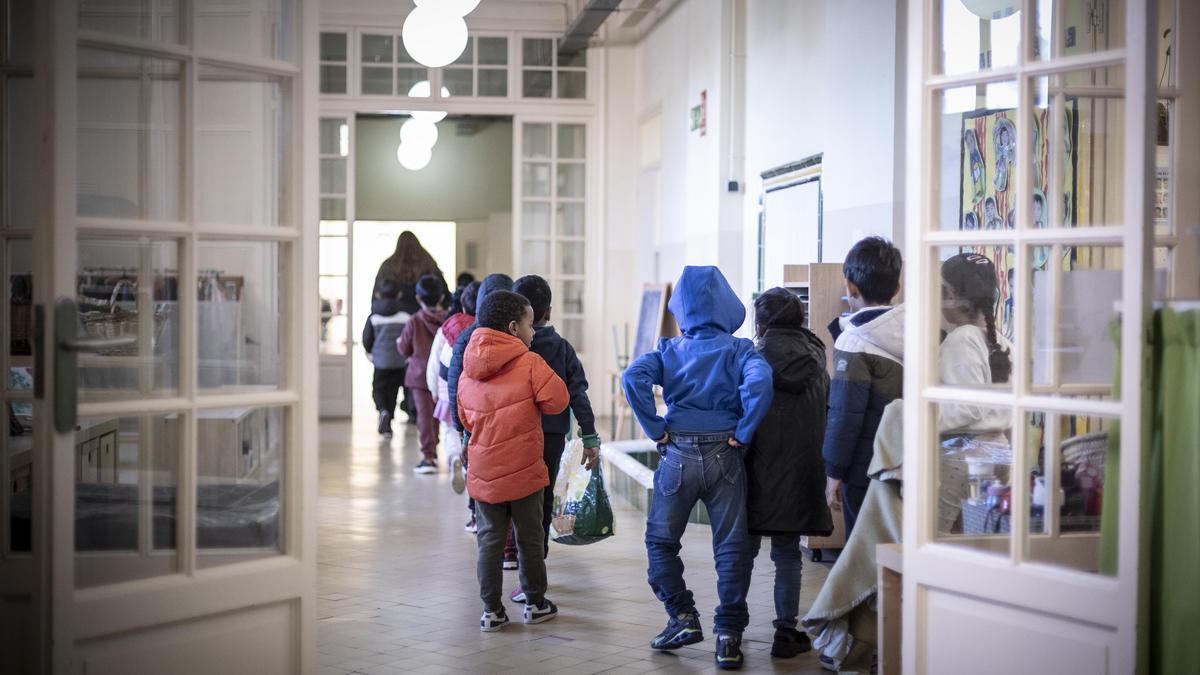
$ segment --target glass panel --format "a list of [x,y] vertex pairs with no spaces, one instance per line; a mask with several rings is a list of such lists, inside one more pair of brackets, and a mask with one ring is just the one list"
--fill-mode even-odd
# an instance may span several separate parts
[[[1121,0],[1111,0],[1100,4],[1097,14],[1091,14],[1091,3],[1047,0],[1035,0],[1037,15],[1037,44],[1035,50],[1036,58],[1044,59],[1078,55],[1125,47],[1124,37],[1125,3]],[[1167,3],[1160,2],[1160,8]],[[1157,35],[1163,36],[1161,29]]]
[[550,242],[545,240],[523,240],[522,245],[522,267],[524,272],[530,274],[536,274],[548,278],[550,270]]
[[548,237],[551,233],[550,212],[550,203],[526,202],[523,204],[522,221],[522,233],[526,236]]
[[178,560],[175,551],[177,487],[183,426],[179,414],[81,418],[75,432],[75,512],[76,588],[82,588],[171,574],[177,571]]
[[[9,526],[8,550],[16,552],[31,552],[33,479],[32,472],[33,425],[33,404],[28,401],[5,401],[7,415],[4,424],[0,424],[0,433],[6,434],[3,440],[8,454],[8,471],[7,498]],[[15,388],[32,389],[32,371],[27,368],[12,368],[10,372],[9,386]]]
[[473,82],[474,70],[470,69],[456,68],[445,68],[443,71],[443,87],[447,89],[451,96],[473,96]]
[[79,28],[127,37],[160,42],[179,43],[180,25],[182,15],[179,0],[83,0],[79,5]]
[[481,65],[507,65],[508,61],[508,40],[504,37],[480,37],[478,40],[479,56],[478,63]]
[[201,49],[218,53],[282,60],[288,60],[292,58],[293,0],[239,0],[232,8],[229,0],[196,0],[196,45]]
[[549,67],[553,66],[554,39],[526,38],[522,41],[523,45],[523,57],[522,64],[525,66],[544,66]]
[[1158,118],[1155,151],[1155,180],[1153,210],[1153,219],[1156,235],[1170,235],[1174,230],[1171,208],[1172,185],[1171,178],[1171,143],[1173,131],[1172,125],[1174,101],[1160,100],[1157,105]]
[[34,28],[33,16],[36,3],[27,1],[6,3],[10,28],[7,34],[7,56],[10,64],[33,65],[33,44]]
[[389,95],[393,94],[392,83],[393,68],[389,67],[368,67],[364,66],[361,70],[361,84],[362,94],[367,95]]
[[585,164],[570,164],[558,163],[557,168],[557,197],[583,198],[585,189]]
[[292,107],[289,80],[272,76],[205,66],[201,66],[198,99],[197,129],[199,136],[197,147],[199,193],[197,197],[198,219],[203,223],[246,225],[279,225],[284,219],[291,150]]
[[564,314],[583,314],[584,310],[584,282],[581,280],[564,280],[562,283],[561,297],[556,298],[556,305]]
[[320,277],[319,284],[321,310],[320,353],[332,355],[344,355],[348,348],[349,328],[347,312],[348,306],[348,278],[344,276]]
[[[940,280],[940,344],[938,362],[939,381],[942,385],[977,389],[1012,390],[1013,338],[1013,311],[1015,303],[1011,287],[1016,254],[1012,246],[988,246],[974,247],[943,247],[938,252],[937,268]],[[943,411],[943,422],[951,425],[942,430],[995,428],[995,420],[969,418],[952,419]],[[1006,416],[1004,426],[1009,426]]]
[[403,64],[417,64],[418,62],[407,51],[402,39],[395,40],[396,56],[396,62]]
[[522,91],[522,95],[527,98],[547,98],[551,97],[552,91],[552,71],[548,70],[524,70],[522,74],[523,78]]
[[938,426],[943,429],[950,425],[946,420],[963,418],[1004,420],[1003,428],[984,431],[943,431],[934,451],[939,458],[937,474],[938,506],[935,535],[938,540],[991,553],[1007,555],[1010,549],[1011,533],[1011,480],[1012,450],[1010,441],[1012,416],[1010,410],[963,404],[933,404],[933,412],[938,415]]
[[[1122,224],[1124,220],[1123,201],[1124,179],[1124,133],[1123,68],[1114,68],[1078,71],[1037,79],[1034,92],[1036,109],[1035,148],[1039,149],[1035,162],[1034,227],[1060,226],[1079,227]],[[1061,203],[1060,209],[1046,210],[1045,204]],[[1054,130],[1054,118],[1061,115],[1061,124]]]
[[329,237],[320,237],[319,262],[319,274],[323,276],[348,275],[348,238],[343,236]]
[[80,216],[167,220],[181,220],[182,105],[179,62],[82,48],[79,53],[78,97],[77,212]]
[[392,35],[381,35],[363,34],[361,38],[361,59],[363,63],[375,63],[390,64],[394,62],[394,43],[397,42]]
[[79,317],[79,338],[122,342],[78,354],[79,399],[83,401],[129,399],[173,394],[178,388],[179,350],[179,310],[178,243],[174,240],[131,240],[93,239],[78,241],[77,298]]
[[558,67],[581,68],[587,67],[587,50],[582,50],[569,56],[559,51],[558,58]]
[[282,508],[284,452],[287,445],[286,416],[284,408],[229,408],[197,411],[197,485],[196,504],[198,567],[209,567],[276,555],[282,551]]
[[1117,420],[1108,418],[1040,413],[1025,416],[1030,472],[1029,560],[1068,567],[1085,572],[1115,574],[1116,557],[1101,563],[1102,516],[1107,458],[1118,458],[1119,438]]
[[942,91],[939,97],[940,117],[940,143],[938,149],[940,172],[938,188],[939,229],[948,230],[1013,229],[1016,222],[1017,167],[1023,166],[1017,160],[1015,99],[1010,101],[1014,83],[1004,82],[990,85],[980,94],[974,85]]
[[577,241],[563,241],[559,243],[559,254],[558,259],[559,273],[566,275],[581,275],[585,274],[584,257],[585,246],[583,242]]
[[[338,221],[344,221],[346,216],[346,200],[341,197],[324,197],[320,199],[320,217],[322,221]],[[321,225],[324,227],[324,222]]]
[[484,69],[480,68],[478,72],[478,96],[505,97],[508,95],[507,89],[508,79],[508,71],[500,69]]
[[550,164],[524,162],[522,166],[523,195],[527,197],[550,197]]
[[320,158],[320,191],[324,194],[342,194],[346,192],[346,158]]
[[[1122,297],[1122,249],[1118,247],[1080,246],[1030,247],[1033,290],[1031,376],[1035,392],[1057,396],[1112,397],[1121,317],[1116,306]],[[1166,287],[1165,271],[1155,270],[1155,287]]]
[[[10,76],[5,79],[7,86],[4,99],[4,125],[3,133],[5,164],[9,167],[32,167],[34,146],[36,137],[34,130],[34,93],[31,77]],[[9,228],[27,230],[32,229],[34,221],[33,208],[33,170],[6,170],[5,175],[5,208],[0,213],[0,224]]]
[[323,94],[343,94],[347,93],[347,70],[345,66],[320,65],[320,92]]
[[[9,301],[8,315],[9,321],[9,353],[12,357],[32,357],[33,321],[33,311],[32,296],[33,288],[32,271],[33,257],[31,239],[7,239],[6,264]],[[14,364],[20,359],[14,358],[11,360]]]
[[320,236],[347,236],[349,231],[348,224],[343,220],[322,220],[319,225]]
[[561,322],[562,334],[565,340],[571,344],[578,353],[584,353],[586,346],[584,342],[583,320],[579,318],[564,318]]
[[348,60],[348,41],[346,33],[332,32],[322,32],[320,35],[320,55],[319,57],[321,61],[331,61],[344,62]]
[[540,123],[526,123],[523,127],[523,158],[534,159],[551,158],[551,125]]
[[1020,30],[1021,16],[1018,10],[1019,4],[1016,0],[1003,0],[999,2],[979,3],[963,2],[959,0],[942,0],[935,9],[942,28],[942,48],[941,63],[942,73],[951,74],[971,72],[1016,65],[1020,46]]
[[580,124],[559,124],[557,128],[557,157],[563,159],[585,159],[585,126]]
[[202,241],[198,246],[199,279],[198,330],[199,359],[198,382],[202,389],[243,390],[274,389],[283,384],[283,367],[284,339],[281,333],[281,317],[287,300],[283,272],[286,268],[283,245],[276,242],[224,242]]
[[455,61],[453,61],[451,65],[464,65],[469,66],[474,64],[474,39],[468,39],[465,47],[463,51]]
[[412,68],[402,67],[396,69],[396,92],[400,95],[408,95],[412,88],[420,82],[428,81],[429,76],[428,69],[422,68]]
[[556,213],[557,235],[562,236],[572,237],[584,235],[584,220],[585,208],[583,203],[559,203],[556,207]]
[[586,98],[586,72],[580,71],[560,71],[557,73],[558,83],[557,96],[561,99],[581,99]]
[[319,153],[322,155],[343,155],[340,151],[341,128],[345,125],[345,121],[341,118],[321,118],[319,121]]

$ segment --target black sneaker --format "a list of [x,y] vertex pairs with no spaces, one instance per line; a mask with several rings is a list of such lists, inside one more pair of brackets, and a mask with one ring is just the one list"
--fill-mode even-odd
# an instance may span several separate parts
[[418,474],[432,474],[437,472],[438,466],[436,460],[422,459],[414,469],[414,472]]
[[386,439],[391,439],[392,435],[392,415],[386,411],[379,412],[378,433]]
[[741,638],[737,637],[722,635],[718,635],[715,656],[715,660],[716,666],[720,669],[732,670],[742,668],[744,660],[743,654],[740,646]]
[[547,599],[543,599],[541,605],[526,604],[524,611],[524,624],[539,624],[554,619],[558,611],[556,605]]
[[509,617],[502,606],[498,611],[485,610],[480,620],[480,628],[481,632],[494,632],[499,630],[504,625],[510,623]]
[[800,654],[809,652],[812,648],[811,642],[807,634],[788,627],[781,627],[776,629],[770,655],[780,658],[792,658]]
[[672,650],[700,642],[704,639],[698,615],[694,613],[683,613],[676,617],[672,617],[662,632],[651,641],[651,648],[658,650]]

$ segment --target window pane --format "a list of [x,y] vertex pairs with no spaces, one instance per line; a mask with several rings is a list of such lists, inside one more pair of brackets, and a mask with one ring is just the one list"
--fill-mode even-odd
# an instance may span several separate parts
[[320,277],[319,284],[321,311],[320,353],[332,355],[344,355],[348,348],[349,329],[347,312],[348,308],[348,278],[343,276],[336,277]]
[[323,197],[320,201],[320,218],[324,221],[345,221],[345,199],[340,197]]
[[129,399],[170,395],[178,390],[179,338],[179,310],[178,243],[174,240],[153,241],[95,239],[79,241],[77,261],[77,301],[79,316],[79,337],[84,340],[111,341],[105,347],[80,353],[78,359],[79,398],[83,401]]
[[1174,131],[1172,124],[1175,108],[1174,101],[1160,100],[1157,105],[1158,116],[1155,163],[1155,171],[1153,211],[1153,218],[1156,235],[1170,235],[1174,230],[1174,221],[1171,209],[1172,184],[1171,177],[1171,147]]
[[529,274],[536,274],[546,277],[550,276],[550,241],[536,240],[524,240],[522,244],[522,271]]
[[478,73],[479,89],[478,96],[503,97],[507,97],[508,70],[499,69],[480,69]]
[[342,194],[346,192],[346,158],[320,158],[320,191],[324,194]]
[[474,72],[472,69],[452,68],[445,68],[443,71],[443,85],[449,92],[451,96],[473,96],[473,78]]
[[[11,357],[32,357],[33,323],[33,289],[32,266],[33,262],[32,243],[30,239],[7,239],[6,259],[9,330],[9,353]],[[15,364],[22,360],[14,358],[9,362]],[[32,364],[31,360],[26,359],[27,363]]]
[[558,55],[558,67],[583,68],[587,66],[587,50],[582,50],[571,55],[566,55],[560,51]]
[[282,508],[284,452],[288,446],[285,408],[229,408],[197,411],[197,480],[196,506],[198,567],[205,568],[280,554],[282,548]]
[[348,275],[348,238],[344,236],[322,236],[319,245],[319,274],[323,276],[340,276]]
[[[4,144],[5,161],[8,167],[32,167],[36,135],[34,131],[34,91],[31,77],[10,76],[6,78],[7,88],[4,102],[5,125],[2,131]],[[33,170],[21,171],[9,170],[4,172],[6,209],[0,210],[0,218],[4,219],[3,225],[9,228],[27,230],[32,229],[34,223],[33,208]]]
[[177,220],[181,218],[182,106],[179,62],[82,48],[79,53],[78,99],[77,212],[80,216],[145,219]]
[[[179,565],[175,552],[177,487],[183,427],[178,414],[81,418],[75,432],[75,587],[84,588],[175,573]],[[144,521],[150,521],[149,541],[145,541],[139,524]]]
[[523,127],[523,157],[530,159],[551,158],[551,147],[550,124],[526,123]]
[[398,95],[406,95],[417,83],[428,80],[429,76],[428,69],[424,68],[408,68],[402,67],[396,69],[396,91]]
[[585,126],[577,124],[559,124],[557,128],[558,145],[557,149],[558,157],[564,159],[583,159],[585,155]]
[[7,58],[10,63],[31,66],[33,62],[33,51],[34,25],[33,16],[36,3],[30,2],[7,2],[8,12],[8,24],[10,28],[8,33]]
[[[1099,15],[1100,25],[1094,27],[1089,6],[1078,3],[1047,0],[1035,0],[1037,42],[1034,53],[1038,59],[1046,59],[1077,55],[1125,47],[1124,28],[1125,2],[1107,2],[1106,11]],[[1173,22],[1164,21],[1163,13],[1173,16],[1173,8],[1167,9],[1168,3],[1159,1],[1160,25],[1164,28],[1169,27]],[[1160,30],[1156,33],[1161,37],[1164,30]],[[1154,72],[1161,72],[1161,67]],[[1058,16],[1055,23],[1055,12]],[[1163,40],[1164,47],[1168,42]]]
[[[981,246],[977,247],[945,247],[940,249],[937,264],[941,288],[939,309],[941,337],[938,360],[939,382],[945,386],[1009,391],[1013,389],[1012,366],[1015,355],[1013,349],[1013,310],[1016,305],[1011,287],[1015,279],[1015,252],[1012,246]],[[950,425],[942,431],[995,426],[994,422],[971,417],[955,418],[943,413],[943,422]],[[1006,417],[1003,426],[1010,425]]]
[[585,246],[583,242],[577,241],[559,241],[558,272],[563,275],[581,275],[585,274],[585,269],[584,256]]
[[79,3],[79,28],[121,36],[159,42],[179,43],[181,15],[179,0],[85,0]]
[[550,197],[550,165],[525,162],[522,167],[523,196],[530,197]]
[[582,99],[586,97],[586,72],[580,71],[560,71],[557,73],[558,81],[557,97],[563,99]]
[[348,58],[348,42],[346,33],[328,32],[322,32],[320,35],[320,61],[336,61],[345,62]]
[[319,224],[319,232],[320,236],[348,236],[349,230],[347,222],[343,220],[322,220]]
[[550,203],[525,202],[523,206],[522,221],[522,234],[528,236],[549,237],[551,233],[550,220]]
[[363,63],[371,63],[390,64],[394,62],[394,37],[389,35],[378,35],[364,34],[361,38],[361,45],[362,51],[361,58]]
[[941,64],[942,72],[949,74],[972,72],[1017,64],[1020,45],[1020,28],[1021,18],[1017,2],[999,3],[997,9],[991,8],[972,10],[959,0],[941,0],[935,10],[942,25],[942,45]]
[[403,64],[416,64],[418,63],[407,51],[402,39],[395,39],[396,57],[396,62]]
[[501,37],[478,37],[479,57],[478,63],[481,65],[507,65],[508,61],[508,43],[507,38]]
[[236,11],[230,11],[230,0],[196,0],[196,44],[201,49],[246,56],[283,60],[291,59],[292,53],[293,0],[239,0]]
[[273,389],[283,384],[283,366],[281,355],[285,352],[281,324],[286,297],[283,273],[285,266],[283,245],[275,242],[225,242],[203,241],[198,245],[198,300],[199,360],[198,381],[200,388],[234,391]]
[[584,282],[580,280],[563,280],[562,285],[561,298],[555,298],[555,303],[561,310],[564,314],[583,314],[584,310]]
[[198,219],[203,223],[250,225],[277,225],[283,222],[288,170],[293,145],[290,140],[292,121],[291,90],[287,79],[211,67],[201,67],[199,88],[197,121],[199,140],[197,147],[199,193],[197,197]]
[[[1025,431],[1029,455],[1030,513],[1028,552],[1030,560],[1067,567],[1085,572],[1115,574],[1116,557],[1102,562],[1102,546],[1086,545],[1094,537],[1102,539],[1102,513],[1105,493],[1106,457],[1119,457],[1119,434],[1116,419],[1044,413],[1039,412],[1025,415]],[[1051,525],[1056,518],[1057,530]]]
[[959,404],[934,404],[933,409],[939,420],[939,427],[945,427],[944,419],[968,415],[985,419],[1007,420],[1003,429],[977,433],[958,431],[942,433],[937,447],[931,449],[939,459],[936,484],[938,503],[936,537],[940,542],[958,545],[992,554],[1007,555],[1010,549],[1011,535],[1010,503],[1012,479],[1011,414],[1010,410]]
[[548,67],[553,66],[554,39],[526,38],[523,41],[523,57],[522,64],[525,66],[544,66]]
[[580,198],[584,196],[585,168],[584,164],[557,164],[557,197],[571,197]]
[[[937,227],[944,230],[1008,229],[1015,227],[1017,214],[1017,173],[1024,165],[1017,161],[1016,128],[1019,123],[1015,109],[998,107],[994,99],[1000,95],[978,96],[975,85],[942,91],[939,97],[940,142],[937,149],[940,167],[938,206],[940,216]],[[1006,82],[990,85],[1007,89],[1013,83]]]
[[548,70],[525,70],[522,72],[523,80],[522,95],[527,98],[547,98],[551,97],[552,89],[552,71]]
[[343,129],[346,125],[345,119],[340,118],[321,118],[319,121],[319,153],[322,155],[342,155],[341,148],[341,140]]
[[584,323],[582,319],[578,318],[564,318],[561,322],[562,334],[565,339],[572,345],[577,352],[584,353],[586,349],[586,345],[584,341]]
[[362,94],[367,95],[393,95],[392,81],[393,69],[390,67],[368,67],[364,66],[361,70],[361,84]]
[[320,92],[323,94],[343,94],[347,93],[347,70],[345,66],[320,65]]
[[[33,403],[28,401],[8,401],[4,404],[9,414],[5,418],[6,426],[0,423],[0,433],[4,433],[8,456],[8,505],[9,533],[8,550],[16,552],[30,552],[32,547],[32,505],[33,487],[32,464],[33,434]],[[10,369],[10,385],[16,389],[20,378],[22,388],[33,389],[32,372],[30,368]]]
[[559,203],[556,207],[557,234],[560,236],[575,237],[584,235],[584,218],[585,208],[583,203]]
[[473,38],[469,38],[463,51],[455,61],[453,61],[451,65],[465,65],[469,66],[474,64],[474,44],[475,40]]

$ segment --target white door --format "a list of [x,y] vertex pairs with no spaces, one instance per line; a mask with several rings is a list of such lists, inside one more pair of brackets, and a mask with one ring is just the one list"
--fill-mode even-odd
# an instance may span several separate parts
[[[31,262],[33,310],[44,314],[33,339],[32,359],[6,363],[33,370],[36,392],[6,392],[5,397],[32,401],[31,505],[31,586],[26,665],[34,672],[105,673],[298,672],[315,670],[316,335],[317,251],[316,1],[97,3],[57,0],[38,3],[32,32],[37,147],[33,153]],[[6,489],[6,523],[23,519]],[[5,557],[5,575],[19,562]]]
[[354,134],[354,116],[323,114],[319,118],[320,234],[319,267],[320,279],[319,283],[321,322],[320,333],[319,413],[321,417],[342,418],[351,417],[353,396],[352,378],[353,346],[357,344],[355,326],[351,320],[354,297],[352,284],[353,256],[354,170],[352,153]]
[[[905,376],[904,671],[911,673],[980,672],[1127,673],[1135,671],[1139,557],[1139,489],[1143,420],[1141,414],[1142,330],[1151,294],[1153,229],[1150,211],[1158,23],[1156,1],[978,3],[928,0],[909,4],[909,122],[906,286],[908,290]],[[960,251],[984,254],[996,265],[997,296],[992,318],[999,336],[1012,338],[1010,375],[989,368],[994,384],[962,385],[961,364],[939,353],[939,335],[963,321],[952,302],[944,313],[941,262]]]

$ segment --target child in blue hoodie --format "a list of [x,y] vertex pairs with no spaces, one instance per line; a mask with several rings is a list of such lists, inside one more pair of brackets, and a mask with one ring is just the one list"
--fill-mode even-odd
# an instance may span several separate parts
[[[717,267],[687,266],[683,272],[668,305],[684,335],[660,341],[657,350],[638,357],[627,369],[622,378],[625,395],[645,433],[657,443],[661,457],[654,479],[654,496],[648,516],[645,540],[649,559],[648,582],[670,617],[666,628],[650,643],[653,649],[670,650],[704,640],[697,610],[683,577],[679,552],[688,517],[698,500],[704,503],[710,519],[720,603],[715,612],[716,666],[725,669],[741,668],[743,660],[739,642],[749,619],[746,599],[750,567],[746,480],[742,454],[770,406],[773,394],[772,369],[749,340],[732,336],[745,320],[745,308]],[[652,386],[660,385],[668,410],[665,419],[657,414]]]

